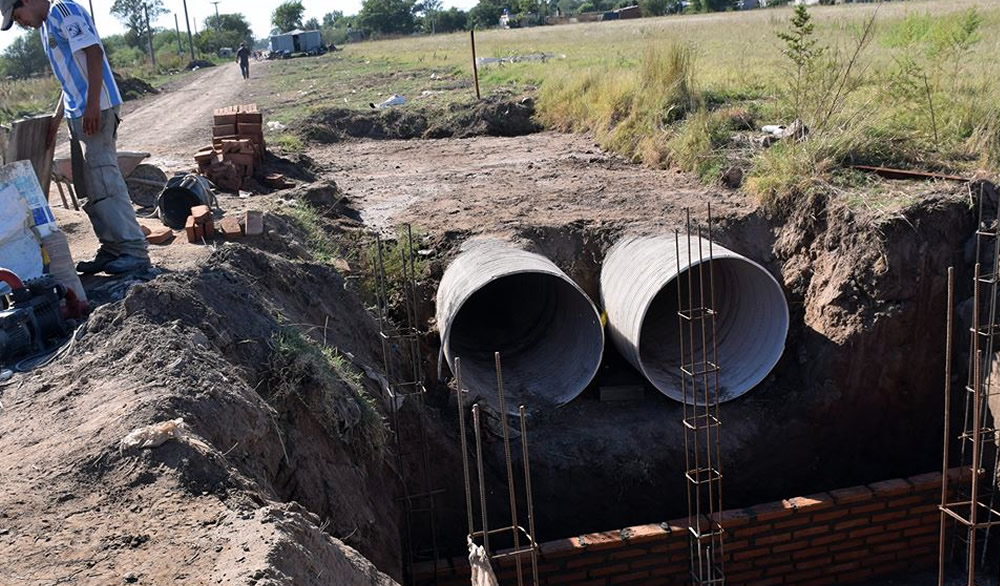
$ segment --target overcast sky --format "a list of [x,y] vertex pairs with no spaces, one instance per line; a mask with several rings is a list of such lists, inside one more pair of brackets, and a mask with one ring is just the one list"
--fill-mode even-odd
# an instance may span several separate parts
[[[270,20],[273,9],[282,2],[275,0],[221,0],[218,5],[219,14],[241,12],[248,19],[256,37],[265,37],[271,30]],[[314,17],[321,20],[323,15],[338,9],[346,14],[356,14],[360,9],[362,0],[302,0],[305,10],[304,20]],[[107,35],[125,32],[116,18],[109,13],[114,0],[75,0],[89,11],[89,3],[92,2],[95,22],[101,35]],[[192,33],[195,26],[201,31],[204,18],[215,13],[215,6],[207,0],[187,0],[188,13],[192,21]],[[182,0],[163,0],[164,7],[170,12],[155,22],[156,27],[174,29],[174,12],[178,15],[180,27],[184,33],[184,8]],[[0,50],[7,47],[18,35],[23,34],[23,29],[15,25],[11,30],[0,33]],[[467,10],[476,4],[479,0],[443,0],[445,9],[454,6]]]

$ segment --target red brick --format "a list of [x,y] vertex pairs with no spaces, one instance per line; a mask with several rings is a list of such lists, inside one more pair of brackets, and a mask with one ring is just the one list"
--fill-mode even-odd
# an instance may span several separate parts
[[161,227],[150,231],[146,238],[147,241],[152,244],[163,244],[173,239],[174,235],[172,229],[165,227]]
[[646,524],[622,529],[620,534],[621,540],[632,544],[645,543],[651,541],[664,539],[668,534],[669,529],[665,530],[658,524]]
[[809,544],[814,547],[818,546],[827,545],[838,542],[842,541],[848,537],[840,533],[835,533],[829,535],[816,538],[810,540]]
[[223,217],[220,222],[220,229],[225,238],[238,238],[242,236],[242,229],[238,218],[232,217]]
[[754,540],[754,544],[758,546],[770,545],[783,543],[789,541],[792,536],[788,533],[782,533],[778,534],[758,537]]
[[887,526],[887,529],[891,531],[899,530],[919,526],[921,523],[920,519],[908,519],[906,520],[892,523]]
[[807,571],[801,571],[785,576],[786,583],[791,584],[818,584],[818,578],[824,574],[821,570],[809,570]]
[[850,562],[848,563],[843,563],[829,566],[825,571],[829,574],[840,574],[846,572],[850,572],[859,569],[861,565],[857,562]]
[[864,514],[883,510],[887,507],[885,502],[873,502],[860,505],[855,507],[851,507],[850,512],[853,515]]
[[875,553],[883,553],[896,552],[907,548],[907,544],[904,542],[894,542],[892,543],[887,543],[878,545],[874,547],[872,551]]
[[768,555],[771,553],[770,548],[764,547],[760,548],[756,548],[739,552],[733,554],[733,560],[739,560],[750,559]]
[[927,525],[921,525],[921,526],[910,528],[903,532],[903,537],[909,538],[927,535],[933,535],[936,540],[939,535],[940,530],[939,526]]
[[910,539],[910,545],[914,547],[925,545],[932,545],[937,547],[940,537],[939,533],[936,533],[932,535],[927,535]]
[[724,528],[729,529],[743,526],[749,523],[752,518],[752,514],[743,509],[731,509],[715,514],[714,517]]
[[861,502],[871,499],[873,494],[871,490],[864,486],[858,486],[856,487],[846,488],[829,491],[829,493],[834,499],[837,504],[847,504]]
[[884,565],[895,560],[895,554],[889,553],[885,553],[880,555],[869,555],[859,561],[866,567],[872,567],[881,570]]
[[867,538],[867,537],[885,533],[886,529],[882,526],[871,526],[860,529],[857,529],[850,531],[848,536],[852,539]]
[[763,570],[751,570],[751,571],[736,573],[726,572],[726,581],[733,584],[744,584],[751,580],[761,577],[763,574]]
[[825,526],[814,526],[809,528],[795,531],[793,535],[796,540],[813,536],[823,534],[830,532],[829,527]]
[[629,570],[628,564],[615,564],[617,565],[603,566],[604,567],[589,570],[589,577],[594,578],[623,573]]
[[572,552],[583,549],[575,538],[569,538],[551,541],[540,544],[540,552],[543,557],[553,555]]
[[867,548],[863,549],[845,552],[837,553],[834,557],[835,561],[839,562],[843,561],[856,560],[866,558],[870,555],[870,553]]
[[897,510],[889,512],[871,516],[871,523],[880,524],[889,521],[894,521],[908,518],[910,513],[906,510]]
[[801,560],[821,555],[827,554],[829,551],[828,547],[822,546],[824,547],[815,547],[795,552],[792,555],[793,559],[797,560]]
[[844,574],[839,577],[843,583],[853,583],[869,577],[873,575],[873,570],[866,568],[862,568],[862,569]]
[[628,559],[648,555],[647,550],[636,547],[621,551],[613,552],[607,559],[616,561],[624,559]]
[[773,586],[785,583],[783,577],[779,576],[774,578],[759,580],[753,582],[754,586]]
[[790,503],[787,507],[785,502],[773,502],[756,505],[750,508],[749,511],[758,521],[767,521],[789,517],[795,512]]
[[874,492],[877,497],[891,497],[909,494],[912,490],[912,485],[904,479],[892,479],[870,484],[868,487]]
[[824,557],[797,563],[796,568],[800,570],[807,570],[817,568],[824,568],[829,566],[832,561],[832,557],[828,555]]
[[848,515],[848,509],[841,509],[839,510],[833,510],[812,515],[812,521],[815,523],[820,523],[840,518]]
[[919,506],[910,508],[909,513],[913,516],[922,516],[926,514],[931,513],[937,514],[940,509],[940,505],[937,503],[931,503]]
[[645,582],[645,580],[649,575],[649,571],[643,571],[641,572],[633,572],[611,577],[611,584],[620,584],[635,581],[641,581]]
[[194,218],[196,223],[203,223],[207,221],[211,216],[211,211],[209,207],[205,205],[199,205],[191,208],[190,215]]
[[799,540],[788,543],[773,546],[772,551],[775,553],[783,553],[806,548],[810,546],[810,542],[803,540]]
[[600,565],[605,563],[604,557],[599,555],[586,555],[584,556],[578,556],[566,562],[565,567],[569,569],[574,569],[589,566]]
[[546,578],[546,584],[575,584],[587,578],[586,572],[575,572],[573,573],[567,573],[557,574]]
[[888,506],[892,508],[901,507],[909,507],[913,505],[923,504],[927,504],[927,499],[926,495],[915,495],[906,497],[890,500]]
[[850,539],[847,541],[831,545],[830,550],[834,552],[867,547],[865,541],[862,539]]
[[794,570],[794,565],[788,564],[786,565],[781,565],[768,567],[765,571],[765,574],[770,577],[771,576],[781,575],[793,572]]
[[866,543],[871,544],[878,544],[888,542],[898,542],[905,543],[900,532],[888,532],[884,531],[878,534],[870,536],[866,538]]
[[811,523],[810,515],[803,513],[797,513],[796,516],[788,520],[779,522],[774,524],[775,531],[780,531],[800,527]]
[[730,533],[735,537],[740,538],[744,538],[770,531],[774,528],[769,523],[763,523],[755,524],[757,523],[740,528],[735,529]]
[[865,526],[870,524],[870,521],[867,519],[861,518],[863,519],[855,519],[843,521],[838,523],[834,525],[834,531],[840,531],[856,527]]
[[942,475],[938,472],[932,472],[923,474],[907,478],[911,485],[913,485],[915,491],[933,490],[935,489],[940,490],[942,482]]

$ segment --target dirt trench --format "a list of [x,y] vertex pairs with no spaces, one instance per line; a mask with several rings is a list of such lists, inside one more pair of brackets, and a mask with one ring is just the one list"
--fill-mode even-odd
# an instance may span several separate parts
[[[314,264],[298,264],[240,246],[226,246],[198,270],[163,275],[149,283],[133,287],[123,301],[98,308],[61,359],[45,369],[14,380],[2,390],[3,416],[0,420],[0,459],[5,465],[0,500],[0,554],[8,562],[0,572],[0,582],[58,580],[85,583],[125,583],[340,584],[391,584],[399,572],[398,507],[390,462],[370,438],[385,438],[363,417],[365,396],[379,397],[379,384],[359,374],[340,379],[324,375],[314,362],[301,363],[302,353],[315,353],[323,341],[343,358],[350,372],[363,372],[360,365],[376,364],[374,324],[336,271]],[[186,436],[151,450],[121,450],[119,440],[136,427],[183,417]],[[281,353],[282,335],[300,336],[306,332],[292,352]]]

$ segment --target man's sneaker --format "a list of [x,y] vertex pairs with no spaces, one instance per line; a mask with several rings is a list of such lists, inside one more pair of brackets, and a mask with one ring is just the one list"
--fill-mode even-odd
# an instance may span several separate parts
[[103,250],[99,250],[94,259],[87,261],[82,261],[77,263],[76,268],[77,272],[87,275],[97,274],[105,270],[106,266],[117,258],[116,256]]
[[141,258],[126,254],[123,254],[104,265],[103,270],[109,274],[121,274],[139,271],[149,268],[151,265],[149,258]]

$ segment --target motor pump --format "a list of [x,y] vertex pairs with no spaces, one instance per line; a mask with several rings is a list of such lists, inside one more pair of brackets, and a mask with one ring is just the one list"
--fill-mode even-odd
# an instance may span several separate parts
[[[11,271],[0,269],[0,363],[7,363],[14,359],[43,352],[52,343],[64,338],[71,329],[67,320],[68,314],[73,312],[75,296],[49,274],[24,283]],[[64,307],[63,300],[69,301]]]

